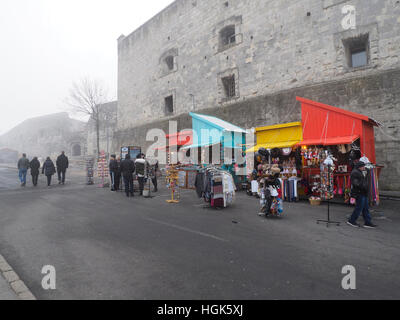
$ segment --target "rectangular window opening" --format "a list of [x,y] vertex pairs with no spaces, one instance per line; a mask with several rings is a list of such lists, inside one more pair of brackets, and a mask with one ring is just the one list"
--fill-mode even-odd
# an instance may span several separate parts
[[236,96],[236,90],[235,75],[233,75],[226,77],[222,78],[223,87],[224,87],[225,96],[228,98],[232,98]]
[[173,114],[174,112],[174,104],[173,97],[172,95],[165,98],[165,114],[168,115]]
[[348,66],[351,68],[356,68],[366,66],[369,64],[369,36],[367,33],[366,35],[362,35],[358,37],[347,39],[343,41],[345,47],[347,59]]

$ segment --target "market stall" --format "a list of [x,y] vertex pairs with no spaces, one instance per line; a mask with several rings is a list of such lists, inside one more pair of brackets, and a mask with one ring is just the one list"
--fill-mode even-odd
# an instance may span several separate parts
[[[247,177],[236,174],[237,170],[245,167],[245,163],[237,165],[238,155],[243,156],[245,149],[245,144],[247,131],[221,119],[211,116],[193,113],[189,113],[192,118],[193,140],[193,144],[182,148],[182,150],[191,150],[192,154],[192,158],[197,157],[193,162],[202,166],[206,166],[211,164],[219,166],[223,169],[230,172],[234,178],[236,185],[240,185]],[[213,153],[217,149],[219,153],[218,160]]]
[[[214,208],[225,208],[229,206],[234,202],[236,187],[246,180],[246,176],[236,174],[241,167],[245,169],[245,163],[238,165],[238,156],[243,156],[245,149],[245,143],[247,131],[241,128],[216,117],[193,113],[189,113],[192,118],[193,140],[193,144],[182,147],[181,151],[186,151],[191,153],[190,155],[193,160],[191,167],[197,166],[197,170],[194,181],[194,186],[199,197],[203,198],[205,202]],[[193,181],[193,176],[188,176],[186,181]],[[179,183],[183,183],[183,177]]]
[[[260,177],[265,176],[274,165],[278,165],[281,169],[280,182],[281,180],[282,199],[286,201],[296,201],[298,197],[297,192],[298,173],[301,168],[299,168],[295,146],[302,140],[302,122],[293,122],[291,123],[281,124],[256,128],[254,130],[257,145],[248,149],[246,153],[250,155],[255,153],[256,155],[254,162],[256,172],[252,172],[249,177],[252,181],[252,193],[259,193],[260,186],[259,183]],[[264,150],[264,153],[260,150]]]
[[161,151],[159,150],[165,151],[166,155],[166,159],[167,167],[174,164],[174,167],[177,171],[177,177],[176,186],[183,189],[195,189],[194,184],[196,173],[199,168],[191,163],[190,161],[184,162],[182,163],[179,159],[183,158],[181,157],[180,153],[186,153],[188,150],[181,150],[184,146],[193,144],[193,137],[192,130],[187,130],[179,132],[168,134],[166,137],[167,142],[165,146],[155,149]]
[[[300,198],[326,198],[331,196],[345,202],[349,202],[351,187],[350,175],[353,163],[361,160],[368,163],[370,184],[371,188],[370,193],[371,204],[379,204],[379,187],[378,178],[382,167],[376,165],[374,127],[380,124],[366,116],[306,99],[297,96],[297,100],[301,102],[302,122],[296,122],[257,128],[254,130],[257,144],[246,151],[249,160],[254,160],[254,171],[250,173],[249,177],[252,181],[250,194],[257,194],[259,176],[265,176],[273,165],[278,165],[281,170],[280,178],[282,182],[282,199],[286,201],[296,201]],[[329,156],[333,162],[331,175],[326,179],[326,168],[322,165]],[[327,183],[332,188],[332,192],[327,192]]]
[[378,178],[382,167],[376,165],[374,127],[379,125],[376,121],[366,116],[303,98],[297,97],[301,104],[303,135],[303,140],[298,144],[301,148],[302,159],[301,182],[301,195],[309,197],[311,195],[317,197],[326,192],[324,175],[321,171],[321,165],[328,156],[332,157],[334,164],[331,180],[333,187],[332,198],[342,198],[345,202],[349,201],[351,185],[350,176],[352,168],[352,163],[361,160],[368,163],[371,183],[372,188],[370,198],[372,204],[379,204],[379,195]]

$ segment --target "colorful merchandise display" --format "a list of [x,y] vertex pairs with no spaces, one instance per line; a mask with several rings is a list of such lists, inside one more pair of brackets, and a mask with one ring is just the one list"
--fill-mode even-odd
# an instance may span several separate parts
[[93,185],[94,183],[94,158],[90,157],[86,158],[86,171],[87,185]]
[[180,194],[179,193],[179,172],[176,167],[175,165],[169,165],[166,169],[166,176],[167,188],[171,190],[171,200],[166,200],[167,203],[179,203]]
[[232,175],[228,172],[214,166],[209,166],[208,168],[202,169],[197,173],[196,178],[195,184],[196,190],[198,196],[203,198],[205,202],[210,203],[210,206],[214,208],[225,208],[233,204],[235,200],[235,193],[236,189]]
[[107,187],[108,185],[107,179],[109,176],[109,169],[108,164],[105,153],[106,152],[102,151],[98,160],[98,165],[97,169],[98,173],[98,177],[101,178],[101,182],[99,186],[100,187]]

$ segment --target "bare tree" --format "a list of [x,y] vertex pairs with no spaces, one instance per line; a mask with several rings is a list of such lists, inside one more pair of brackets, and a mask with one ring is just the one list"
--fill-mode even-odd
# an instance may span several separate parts
[[100,114],[100,106],[108,101],[108,96],[107,91],[103,85],[98,81],[87,78],[83,78],[78,82],[74,82],[70,90],[68,98],[67,97],[66,102],[72,109],[72,111],[81,114],[88,115],[95,122],[96,134],[97,152],[97,156],[99,156],[100,150],[100,123],[101,119]]

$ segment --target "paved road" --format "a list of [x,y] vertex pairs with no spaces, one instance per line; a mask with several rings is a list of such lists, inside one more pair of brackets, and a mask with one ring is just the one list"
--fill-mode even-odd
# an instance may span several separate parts
[[[326,216],[326,207],[311,207],[307,203],[285,204],[285,219],[279,220],[258,218],[258,200],[239,193],[234,207],[220,211],[205,209],[193,191],[183,192],[181,204],[174,205],[165,203],[169,193],[165,189],[154,199],[135,198],[129,200],[122,193],[117,194],[92,186],[84,186],[77,180],[66,185],[47,188],[0,191],[0,250],[38,299],[322,299],[365,299],[400,299],[400,276],[398,269],[400,262],[399,202],[387,202],[380,208],[385,214],[384,219],[377,221],[381,227],[377,230],[354,229],[347,226],[327,228],[315,223],[316,219]],[[349,263],[357,268],[357,291],[344,291],[341,287],[341,268]],[[54,265],[57,271],[57,290],[45,292],[41,287],[41,270],[44,265]],[[332,206],[332,217],[344,222],[351,209],[345,206]]]
[[18,173],[16,169],[12,170],[6,167],[0,166],[0,178],[1,176],[0,183],[0,190],[9,189],[14,189],[21,185],[18,179]]

